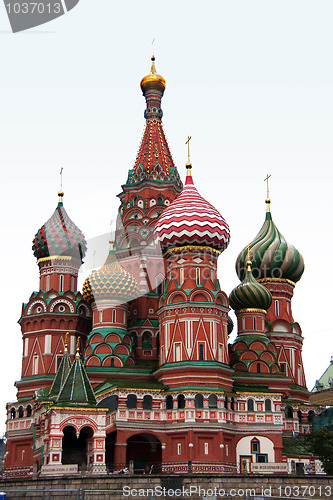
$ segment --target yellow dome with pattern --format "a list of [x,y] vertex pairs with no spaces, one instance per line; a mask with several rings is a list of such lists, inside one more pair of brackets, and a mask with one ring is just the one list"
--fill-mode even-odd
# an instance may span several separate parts
[[115,255],[114,250],[110,250],[108,257],[104,265],[98,270],[93,271],[89,277],[85,281],[83,287],[83,295],[86,301],[90,303],[100,300],[114,300],[127,302],[139,296],[139,288],[136,279],[129,273],[124,270],[118,262]]

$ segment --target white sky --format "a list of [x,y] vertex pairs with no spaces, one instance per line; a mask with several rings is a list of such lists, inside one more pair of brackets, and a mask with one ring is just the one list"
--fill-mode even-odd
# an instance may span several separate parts
[[228,294],[239,282],[233,267],[238,253],[259,231],[265,216],[265,175],[271,173],[272,217],[286,239],[304,255],[306,270],[296,289],[293,304],[294,319],[302,326],[304,338],[304,362],[309,389],[326,369],[333,354],[332,329],[328,314],[331,309],[332,239],[331,202],[333,151],[332,141],[333,83],[332,55],[333,39],[332,23],[333,5],[332,1],[282,0],[144,1],[81,0],[77,7],[65,16],[33,30],[12,35],[4,6],[0,4],[1,81],[0,86],[0,162],[2,179],[1,214],[2,233],[1,340],[0,365],[2,386],[0,394],[0,435],[4,429],[5,403],[15,399],[14,381],[20,378],[22,343],[18,321],[22,304],[38,286],[38,269],[31,250],[32,240],[37,230],[50,216],[56,208],[60,166],[64,167],[65,208],[88,239],[109,231],[110,218],[115,219],[119,192],[135,159],[144,126],[143,112],[145,105],[139,86],[140,79],[150,70],[151,42],[155,38],[156,69],[168,82],[163,100],[164,127],[175,162],[183,179],[187,155],[185,139],[192,135],[191,156],[195,183],[201,194],[217,207],[230,225],[232,242],[219,260],[221,288]]

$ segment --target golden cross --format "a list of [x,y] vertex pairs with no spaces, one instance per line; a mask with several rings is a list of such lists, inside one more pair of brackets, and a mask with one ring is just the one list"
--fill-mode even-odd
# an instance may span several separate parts
[[188,136],[188,138],[186,142],[184,143],[188,145],[188,164],[190,164],[190,144],[191,136]]
[[61,191],[62,189],[62,179],[63,167],[61,167],[60,174],[61,184],[60,188],[61,186]]
[[110,244],[110,250],[113,250],[113,245],[114,241],[112,237],[112,229],[113,221],[111,218],[110,225],[110,236],[111,238],[109,242]]
[[68,347],[68,337],[69,333],[68,331],[65,335],[65,350],[67,353]]
[[268,181],[271,176],[271,174],[268,175],[267,173],[266,179],[265,177],[264,181],[267,181],[267,199],[269,199],[269,181]]

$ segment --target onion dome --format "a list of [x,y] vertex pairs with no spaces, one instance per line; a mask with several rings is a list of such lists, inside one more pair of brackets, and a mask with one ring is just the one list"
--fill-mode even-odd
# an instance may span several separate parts
[[92,303],[90,302],[101,300],[113,300],[125,302],[132,300],[139,296],[139,291],[138,284],[135,278],[121,267],[116,258],[114,250],[112,248],[104,265],[98,270],[93,271],[89,277],[85,281],[83,287],[83,295],[86,301]]
[[204,246],[213,248],[221,252],[229,245],[230,233],[228,225],[219,212],[208,202],[200,195],[194,185],[191,173],[191,164],[187,164],[187,175],[185,185],[180,195],[163,212],[159,218],[155,226],[155,231],[157,238],[162,247],[163,251],[173,247],[181,247],[187,245]]
[[143,93],[144,94],[149,90],[158,90],[163,93],[166,87],[166,82],[164,78],[156,73],[155,62],[155,58],[156,57],[152,56],[151,61],[152,61],[151,70],[150,74],[149,74],[142,78],[140,85]]
[[245,276],[241,284],[236,287],[231,293],[229,297],[230,306],[235,310],[246,309],[251,309],[253,308],[267,311],[272,302],[272,296],[268,289],[256,281],[252,274],[251,266],[252,264],[249,259],[247,262],[247,268]]
[[[259,233],[249,245],[253,274],[256,279],[265,279],[269,278],[282,279],[288,279],[296,283],[300,279],[304,271],[304,261],[302,256],[294,246],[288,243],[279,231],[273,221],[270,209],[270,199],[266,200],[267,205],[267,209],[265,221]],[[243,280],[245,273],[245,264],[247,257],[247,246],[239,255],[236,262],[236,271],[239,278]]]
[[234,326],[233,320],[232,320],[230,316],[228,316],[227,321],[227,333],[228,337],[230,336],[233,330]]
[[87,249],[85,237],[81,231],[69,217],[63,205],[62,199],[64,194],[62,191],[59,191],[59,202],[53,214],[50,218],[37,232],[33,241],[32,251],[37,259],[48,257],[63,256],[76,258],[82,261]]

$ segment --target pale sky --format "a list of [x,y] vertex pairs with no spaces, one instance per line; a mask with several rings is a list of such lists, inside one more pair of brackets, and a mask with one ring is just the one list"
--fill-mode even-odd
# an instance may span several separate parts
[[[281,0],[143,1],[80,0],[79,5],[63,17],[27,32],[12,34],[4,5],[0,3],[1,84],[0,101],[0,161],[2,178],[1,215],[2,228],[1,351],[0,434],[4,431],[5,403],[15,399],[14,381],[20,379],[22,343],[19,325],[21,306],[38,287],[38,268],[31,250],[32,240],[37,230],[52,214],[56,206],[60,166],[64,168],[64,205],[69,215],[89,239],[108,232],[111,218],[115,219],[119,192],[135,159],[145,123],[143,115],[145,104],[139,85],[141,78],[150,71],[150,56],[155,52],[157,71],[166,78],[167,88],[162,102],[164,127],[174,160],[184,180],[187,156],[186,137],[192,135],[191,154],[194,181],[200,193],[220,211],[230,226],[232,242],[219,259],[219,275],[222,289],[228,294],[239,283],[234,266],[238,253],[259,232],[265,217],[265,175],[271,174],[272,216],[279,230],[305,257],[305,273],[296,287],[293,303],[294,320],[300,322],[304,338],[303,357],[309,390],[328,366],[333,351],[332,328],[328,313],[331,309],[332,227],[331,201],[333,154],[333,106],[332,31],[333,5],[331,1]],[[80,276],[80,284],[90,271],[85,269]]]

